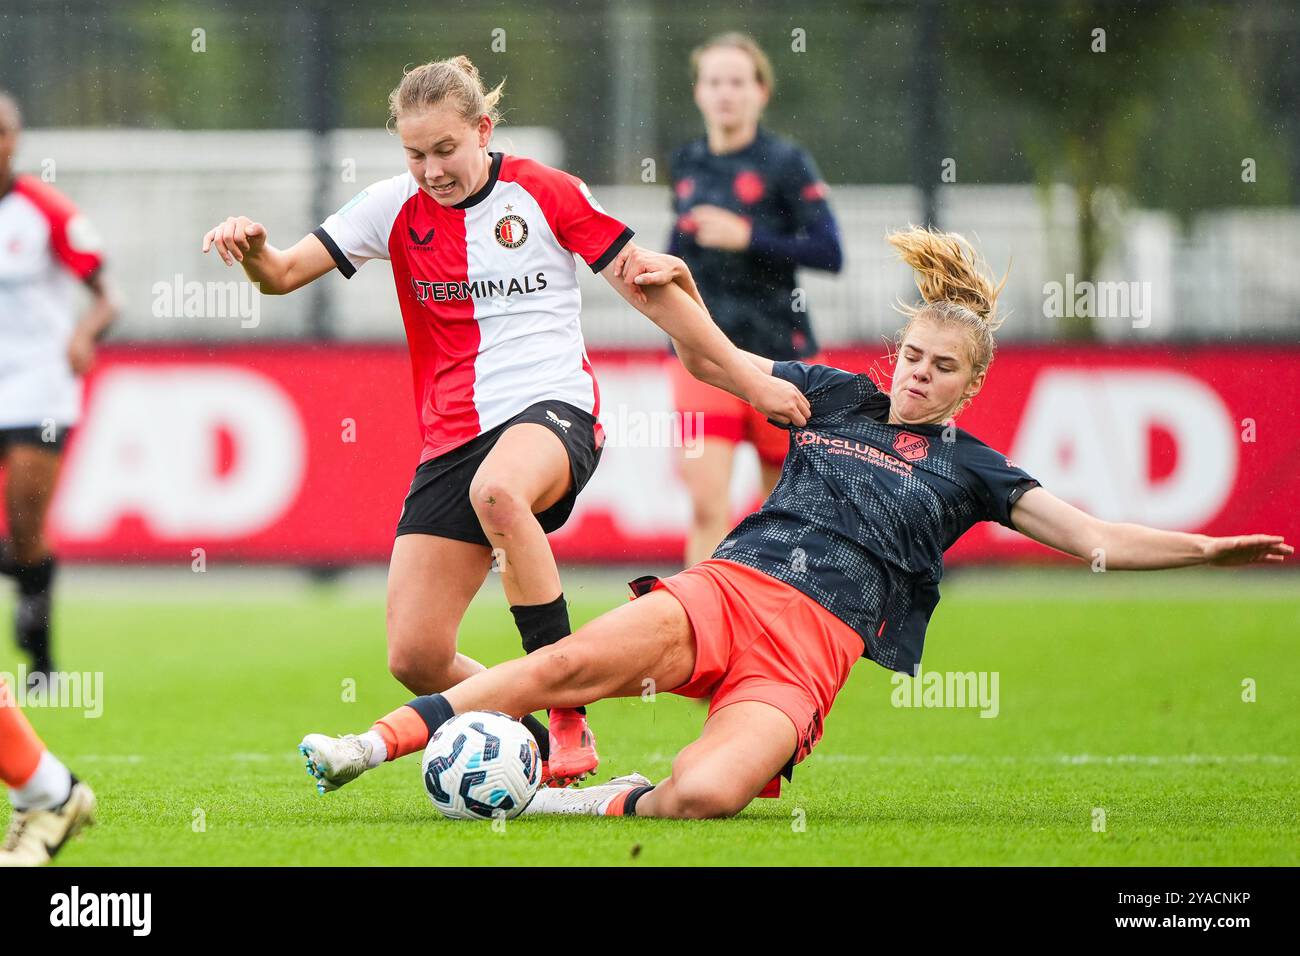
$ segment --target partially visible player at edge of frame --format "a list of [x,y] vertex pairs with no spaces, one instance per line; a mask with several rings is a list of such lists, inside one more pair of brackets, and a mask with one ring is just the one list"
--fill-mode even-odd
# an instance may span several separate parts
[[[30,658],[29,687],[34,691],[55,678],[50,629],[53,582],[57,564],[45,529],[68,435],[79,419],[82,399],[79,379],[94,362],[96,344],[116,317],[115,295],[105,277],[100,242],[93,228],[68,198],[37,176],[15,173],[13,165],[22,126],[21,112],[15,98],[0,91],[0,461],[7,475],[5,491],[8,538],[0,537],[0,574],[14,578],[18,592],[14,625],[17,644]],[[77,282],[88,287],[93,301],[79,321],[74,313]]]
[[[984,386],[993,354],[998,292],[972,248],[960,236],[914,228],[888,238],[914,271],[924,301],[908,309],[888,394],[867,376],[829,367],[750,356],[755,368],[799,385],[813,407],[807,426],[793,428],[780,482],[759,511],[746,517],[719,547],[713,558],[663,580],[646,576],[631,583],[636,600],[604,614],[535,656],[502,663],[440,694],[418,698],[382,718],[367,733],[383,740],[392,758],[422,750],[433,733],[452,715],[481,709],[521,715],[548,701],[570,707],[608,697],[640,695],[648,685],[711,700],[702,735],[676,756],[670,776],[656,786],[636,773],[596,787],[539,791],[524,813],[575,813],[689,818],[734,816],[758,796],[773,796],[820,739],[824,719],[860,655],[901,673],[917,673],[927,624],[938,601],[943,552],[978,521],[991,520],[1089,563],[1100,548],[1111,570],[1280,562],[1294,551],[1280,536],[1211,537],[1100,520],[1058,499],[1003,455],[949,422]],[[683,261],[635,249],[616,263],[627,279],[650,284],[675,282],[697,295]],[[323,746],[314,772],[340,786],[368,768],[348,760],[349,748]],[[679,342],[679,356],[695,371],[723,385],[728,374]]]
[[[686,261],[717,325],[742,350],[779,360],[821,361],[809,314],[796,287],[796,266],[839,273],[843,257],[838,229],[827,199],[827,188],[810,154],[797,144],[772,134],[759,121],[775,87],[770,59],[750,36],[729,32],[711,39],[690,53],[694,100],[705,122],[706,135],[684,145],[673,154],[670,167],[674,220],[668,251]],[[737,445],[747,440],[754,446],[760,462],[762,498],[776,485],[789,436],[741,400],[690,375],[675,358],[668,363],[674,403],[684,430],[681,474],[691,498],[692,515],[686,541],[685,567],[709,557],[732,524],[730,486]]]
[[0,850],[0,868],[34,866],[46,863],[83,827],[94,823],[96,800],[89,786],[75,777],[43,744],[20,709],[7,682],[0,678],[0,779],[8,789],[13,811]]
[[[369,259],[390,258],[413,363],[415,398],[425,446],[398,524],[389,572],[387,620],[390,671],[417,695],[447,689],[483,668],[457,650],[457,629],[468,605],[496,562],[527,654],[570,634],[568,608],[546,534],[562,526],[599,460],[603,442],[597,385],[578,324],[581,304],[575,254],[667,333],[727,369],[733,389],[767,416],[799,424],[806,420],[807,400],[791,385],[758,374],[697,302],[675,285],[638,297],[613,275],[613,258],[631,245],[632,230],[603,211],[580,179],[530,159],[488,150],[503,83],[487,94],[471,60],[461,56],[412,68],[390,95],[390,114],[406,152],[409,171],[369,186],[310,234],[285,251],[268,244],[266,228],[242,216],[229,218],[204,235],[203,250],[214,248],[228,266],[236,260],[265,294],[287,294],[336,268],[347,278]],[[581,707],[550,710],[550,731],[532,716],[525,720],[542,750],[548,778],[561,783],[583,777],[598,765],[595,743]],[[357,758],[382,763],[383,753],[366,751]]]

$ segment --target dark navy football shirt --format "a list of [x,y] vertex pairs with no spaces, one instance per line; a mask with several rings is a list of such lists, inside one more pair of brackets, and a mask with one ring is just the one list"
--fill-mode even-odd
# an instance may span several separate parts
[[[811,156],[799,146],[760,127],[754,140],[744,148],[728,154],[712,154],[704,137],[684,145],[672,155],[670,172],[675,219],[669,242],[669,253],[680,256],[688,265],[715,322],[739,348],[777,359],[806,358],[818,352],[807,309],[794,297],[797,265],[837,271],[843,262],[838,230],[826,198],[826,187]],[[717,206],[749,219],[752,229],[750,247],[742,252],[703,247],[694,240],[691,210],[701,204]]]
[[915,675],[921,659],[926,626],[937,603],[945,550],[978,521],[992,520],[1011,528],[1010,510],[1021,495],[1039,483],[997,451],[953,425],[888,425],[889,398],[867,375],[789,360],[774,363],[773,374],[795,384],[807,397],[813,411],[806,427],[791,426],[789,449],[778,484],[759,511],[747,516],[718,547],[712,557],[742,563],[798,588],[855,629],[865,641],[864,655],[887,668]]

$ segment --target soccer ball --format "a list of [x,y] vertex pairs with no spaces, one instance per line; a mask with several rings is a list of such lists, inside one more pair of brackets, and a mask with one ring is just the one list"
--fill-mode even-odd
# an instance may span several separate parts
[[491,819],[495,817],[511,818],[522,812],[539,788],[541,774],[541,755],[534,737],[520,722],[500,712],[475,711],[458,715],[445,722],[429,741],[422,759],[423,785],[433,804],[444,816],[453,819]]

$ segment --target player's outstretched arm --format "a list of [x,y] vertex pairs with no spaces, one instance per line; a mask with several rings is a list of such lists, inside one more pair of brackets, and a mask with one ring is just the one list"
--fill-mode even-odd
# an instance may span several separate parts
[[239,261],[250,281],[264,294],[277,295],[289,293],[309,283],[335,267],[333,258],[322,242],[311,233],[289,248],[282,251],[268,243],[265,226],[244,216],[228,218],[204,235],[202,251],[206,253],[213,248],[228,267]]
[[1041,487],[1035,487],[1024,493],[1011,510],[1011,519],[1017,530],[1034,540],[1089,562],[1101,559],[1108,570],[1153,570],[1205,564],[1228,565],[1281,562],[1295,551],[1281,536],[1260,534],[1225,537],[1217,537],[1156,529],[1138,524],[1103,521],[1063,501]]
[[739,396],[772,420],[803,426],[812,412],[805,396],[792,384],[771,375],[771,361],[739,351],[713,322],[685,263],[679,258],[645,250],[629,243],[601,274],[624,298],[671,336],[682,363],[694,377]]

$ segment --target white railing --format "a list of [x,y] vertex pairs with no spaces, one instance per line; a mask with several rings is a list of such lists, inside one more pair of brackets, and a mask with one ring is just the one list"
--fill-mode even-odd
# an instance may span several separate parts
[[[305,131],[244,131],[27,130],[18,155],[19,169],[48,177],[87,213],[105,239],[112,273],[126,304],[117,339],[198,338],[249,340],[305,336],[320,293],[262,299],[257,327],[233,318],[174,315],[154,306],[160,289],[180,283],[228,282],[242,276],[199,252],[202,232],[228,214],[244,213],[265,222],[274,243],[289,244],[313,228],[313,189],[323,181],[331,211],[368,183],[403,170],[401,144],[383,130],[338,130],[322,140]],[[1140,341],[1209,336],[1295,337],[1300,330],[1300,211],[1293,207],[1219,210],[1202,214],[1185,234],[1168,213],[1124,207],[1112,197],[1105,205],[1109,244],[1098,281],[1135,284],[1144,311],[1096,321],[1103,339]],[[1012,265],[1003,304],[1010,313],[1002,338],[1051,338],[1060,326],[1050,311],[1052,282],[1067,297],[1077,258],[1073,193],[1064,186],[1043,192],[1030,185],[945,185],[939,197],[942,224],[971,236],[996,270]],[[834,185],[831,195],[846,249],[846,266],[838,277],[810,271],[801,274],[817,330],[825,343],[876,341],[899,325],[892,301],[915,294],[907,270],[893,261],[883,235],[920,217],[920,194],[911,186]],[[399,339],[403,334],[386,263],[370,263],[349,282],[334,274],[323,280],[340,339]],[[657,346],[662,336],[584,268],[584,329],[592,346]],[[668,188],[663,184],[591,187],[606,210],[630,223],[645,246],[663,248],[669,227]],[[583,173],[580,158],[566,157],[557,136],[550,130],[504,127],[494,145]]]

